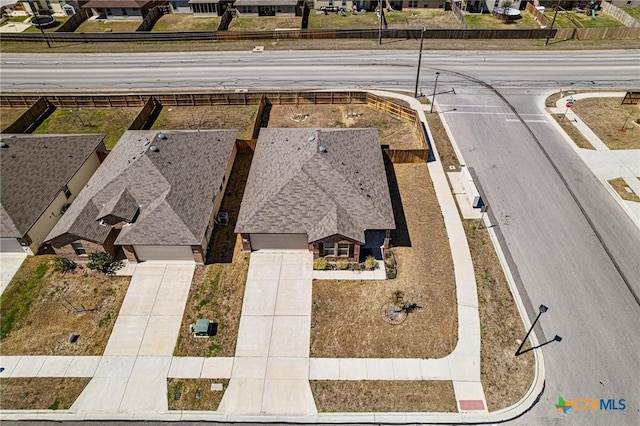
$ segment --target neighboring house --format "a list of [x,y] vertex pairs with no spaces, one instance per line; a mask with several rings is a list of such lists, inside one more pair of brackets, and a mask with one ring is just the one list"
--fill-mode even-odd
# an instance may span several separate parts
[[225,130],[205,131],[127,131],[122,137],[61,220],[47,237],[57,254],[77,260],[86,259],[87,253],[103,251],[115,255],[121,246],[129,261],[160,260],[189,260],[203,263],[212,231],[236,154],[235,144],[237,131]]
[[332,260],[342,258],[357,262],[370,253],[381,259],[381,247],[388,247],[390,230],[395,229],[395,223],[382,153],[376,129],[301,129],[263,128],[260,132],[245,190],[235,231],[242,234],[243,250],[276,249],[306,249],[312,251],[315,257],[326,257]]
[[128,19],[136,20],[143,19],[148,14],[150,10],[157,6],[161,6],[168,3],[165,1],[141,0],[91,0],[82,6],[82,8],[91,9],[94,15],[98,15],[98,19],[117,19],[121,20]]
[[236,0],[233,5],[239,17],[240,16],[302,16],[305,0]]
[[99,153],[106,152],[103,140],[106,135],[36,135],[26,134],[12,135],[2,134],[0,146],[0,252],[24,252],[32,256],[37,253],[48,234],[80,192],[100,164]]
[[227,9],[227,8],[231,6],[235,0],[183,0],[181,1],[171,1],[172,6],[179,11],[183,10],[182,2],[187,3],[186,5],[194,15],[209,16],[222,16]]
[[22,9],[28,14],[32,14],[32,9],[29,3],[33,3],[36,12],[43,10],[44,11],[50,11],[55,16],[70,16],[78,12],[80,8],[78,1],[74,0],[36,0],[28,1],[23,1],[17,2],[22,5]]

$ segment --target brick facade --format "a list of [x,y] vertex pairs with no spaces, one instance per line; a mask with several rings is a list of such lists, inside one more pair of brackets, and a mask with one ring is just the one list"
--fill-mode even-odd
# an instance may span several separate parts
[[[341,235],[335,235],[316,241],[310,244],[310,251],[314,253],[314,258],[323,257],[330,261],[336,261],[344,258],[350,262],[359,262],[360,252],[360,244],[353,240],[347,238]],[[349,252],[348,256],[342,256],[338,255],[338,244],[349,244]],[[324,254],[326,245],[331,245],[334,249],[334,256],[325,256]]]
[[100,244],[85,240],[79,239],[73,242],[76,243],[80,243],[86,252],[87,254],[77,255],[71,243],[60,246],[52,245],[53,250],[55,251],[56,255],[70,259],[74,261],[88,261],[88,253],[105,252],[115,256],[116,248],[114,242],[120,230],[112,230],[103,244]]

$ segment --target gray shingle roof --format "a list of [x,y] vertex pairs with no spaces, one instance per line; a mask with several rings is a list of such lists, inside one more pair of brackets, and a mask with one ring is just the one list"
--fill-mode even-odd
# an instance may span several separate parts
[[46,210],[61,190],[71,179],[95,150],[104,148],[103,141],[105,135],[38,135],[26,134],[12,135],[4,134],[0,137],[9,147],[0,149],[0,235],[4,237],[19,238],[24,236],[35,222]]
[[[159,139],[159,131],[127,131],[48,237],[55,244],[66,244],[72,236],[103,244],[112,227],[107,224],[101,225],[97,219],[113,205],[114,210],[121,208],[125,215],[131,214],[134,206],[139,206],[139,214],[134,223],[123,227],[115,243],[121,245],[197,245],[201,243],[231,154],[234,147],[237,131],[227,130],[206,131],[162,131],[167,139]],[[150,146],[158,147],[158,152],[151,152]]]
[[122,221],[131,222],[134,218],[139,209],[138,204],[135,199],[125,187],[101,208],[96,220],[102,220],[110,225],[114,225]]
[[376,129],[287,129],[263,128],[260,133],[237,222],[236,232],[247,233],[308,233],[309,243],[332,235],[339,234],[364,244],[364,229],[395,229],[395,225],[390,196],[381,150]]

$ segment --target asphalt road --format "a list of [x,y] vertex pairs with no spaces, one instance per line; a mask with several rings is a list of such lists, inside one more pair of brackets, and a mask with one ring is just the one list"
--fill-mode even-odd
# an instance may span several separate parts
[[[640,295],[640,232],[541,113],[539,106],[545,94],[560,89],[640,88],[640,50],[597,52],[424,52],[420,88],[426,93],[433,91],[434,73],[440,71],[437,99],[468,166],[474,167],[486,196],[504,248],[514,263],[520,291],[533,319],[541,302],[550,308],[541,318],[539,340],[544,342],[557,334],[564,339],[538,349],[544,352],[547,372],[546,389],[538,405],[515,422],[521,424],[637,424],[640,417],[640,334],[638,330],[640,307],[632,292]],[[0,73],[0,90],[62,91],[80,89],[104,91],[141,90],[173,90],[201,88],[240,89],[263,88],[387,88],[414,91],[417,52],[336,52],[186,53],[119,55],[2,55]],[[552,406],[559,398],[626,398],[626,411],[573,412],[566,415]],[[520,113],[520,121],[511,108]]]

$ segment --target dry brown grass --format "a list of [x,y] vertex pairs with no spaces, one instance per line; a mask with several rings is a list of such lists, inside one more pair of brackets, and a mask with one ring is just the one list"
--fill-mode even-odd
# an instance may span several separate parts
[[638,202],[640,202],[640,198],[626,183],[623,178],[617,178],[608,181],[608,182],[620,196],[624,200]]
[[201,17],[190,14],[174,13],[163,15],[154,25],[152,29],[153,32],[193,31],[213,31],[217,30],[221,22],[221,18],[216,16],[211,16]]
[[[63,274],[53,271],[50,263],[56,256],[47,255],[27,258],[3,294],[1,310],[3,318],[3,332],[9,331],[0,348],[2,355],[101,355],[107,343],[130,281],[130,277],[112,277],[86,269],[76,272]],[[70,333],[79,333],[79,339],[73,344],[68,342]],[[12,324],[8,329],[4,328],[9,320]],[[35,275],[42,277],[35,281]]]
[[124,20],[92,21],[86,20],[74,31],[77,33],[88,32],[86,33],[95,32],[135,32],[137,28],[142,24],[142,20]]
[[[421,149],[422,145],[416,133],[415,125],[411,122],[394,118],[384,112],[378,111],[363,104],[357,104],[345,105],[341,104],[323,105],[303,104],[305,105],[273,105],[270,114],[269,127],[303,128],[348,128],[352,127],[363,128],[377,128],[379,132],[380,144],[388,145],[393,149]],[[305,120],[297,121],[293,119],[306,116]]]
[[27,108],[0,108],[0,131],[3,130],[14,122],[26,112]]
[[[214,411],[218,408],[229,382],[228,379],[170,379],[167,379],[169,410],[189,410]],[[223,384],[223,391],[211,391],[211,383],[216,383]],[[177,392],[181,393],[180,399],[176,401],[175,396]],[[199,389],[201,396],[199,400],[195,396]]]
[[617,150],[634,149],[640,149],[640,126],[634,125],[633,121],[640,118],[640,105],[621,105],[622,98],[588,98],[577,100],[572,108],[573,112],[611,149]]
[[425,27],[428,29],[450,29],[461,28],[461,24],[452,11],[445,11],[442,9],[409,9],[401,11],[386,12],[385,15],[390,29],[421,29]]
[[487,232],[479,220],[464,220],[463,222],[473,261],[478,291],[480,320],[481,324],[481,378],[489,411],[494,411],[511,406],[523,397],[533,381],[534,373],[534,358],[531,351],[516,357],[514,355],[526,332],[509,287]]
[[556,121],[579,148],[588,149],[594,150],[594,148],[588,140],[575,126],[572,121],[571,121],[562,114],[553,114],[552,116]]
[[0,409],[7,410],[21,410],[36,409],[45,410],[66,409],[70,408],[72,404],[89,382],[91,378],[2,378],[0,381]]
[[282,17],[236,17],[231,22],[228,29],[230,31],[270,31],[278,29],[301,29],[301,17],[290,17],[284,16]]
[[310,381],[311,387],[318,411],[323,412],[458,412],[452,381]]
[[[452,260],[442,216],[425,164],[399,164],[390,167],[396,174],[388,172],[397,230],[392,233],[392,246],[398,265],[397,279],[381,281],[344,281],[314,280],[313,287],[312,325],[311,334],[311,357],[437,358],[446,356],[454,349],[457,339],[457,309]],[[395,290],[404,291],[406,303],[416,303],[422,307],[409,314],[407,320],[399,325],[390,325],[383,321],[380,314],[382,305],[390,301]]]
[[[433,138],[432,144],[435,144],[441,162],[445,171],[445,172],[452,171],[460,171],[460,166],[459,161],[453,148],[448,135],[447,134],[439,114],[426,114],[427,122]],[[451,166],[455,167],[455,170],[450,168]]]
[[212,106],[206,107],[168,106],[163,106],[151,129],[158,130],[162,129],[169,130],[235,129],[239,130],[238,139],[251,139],[254,124],[258,108],[257,106]]

